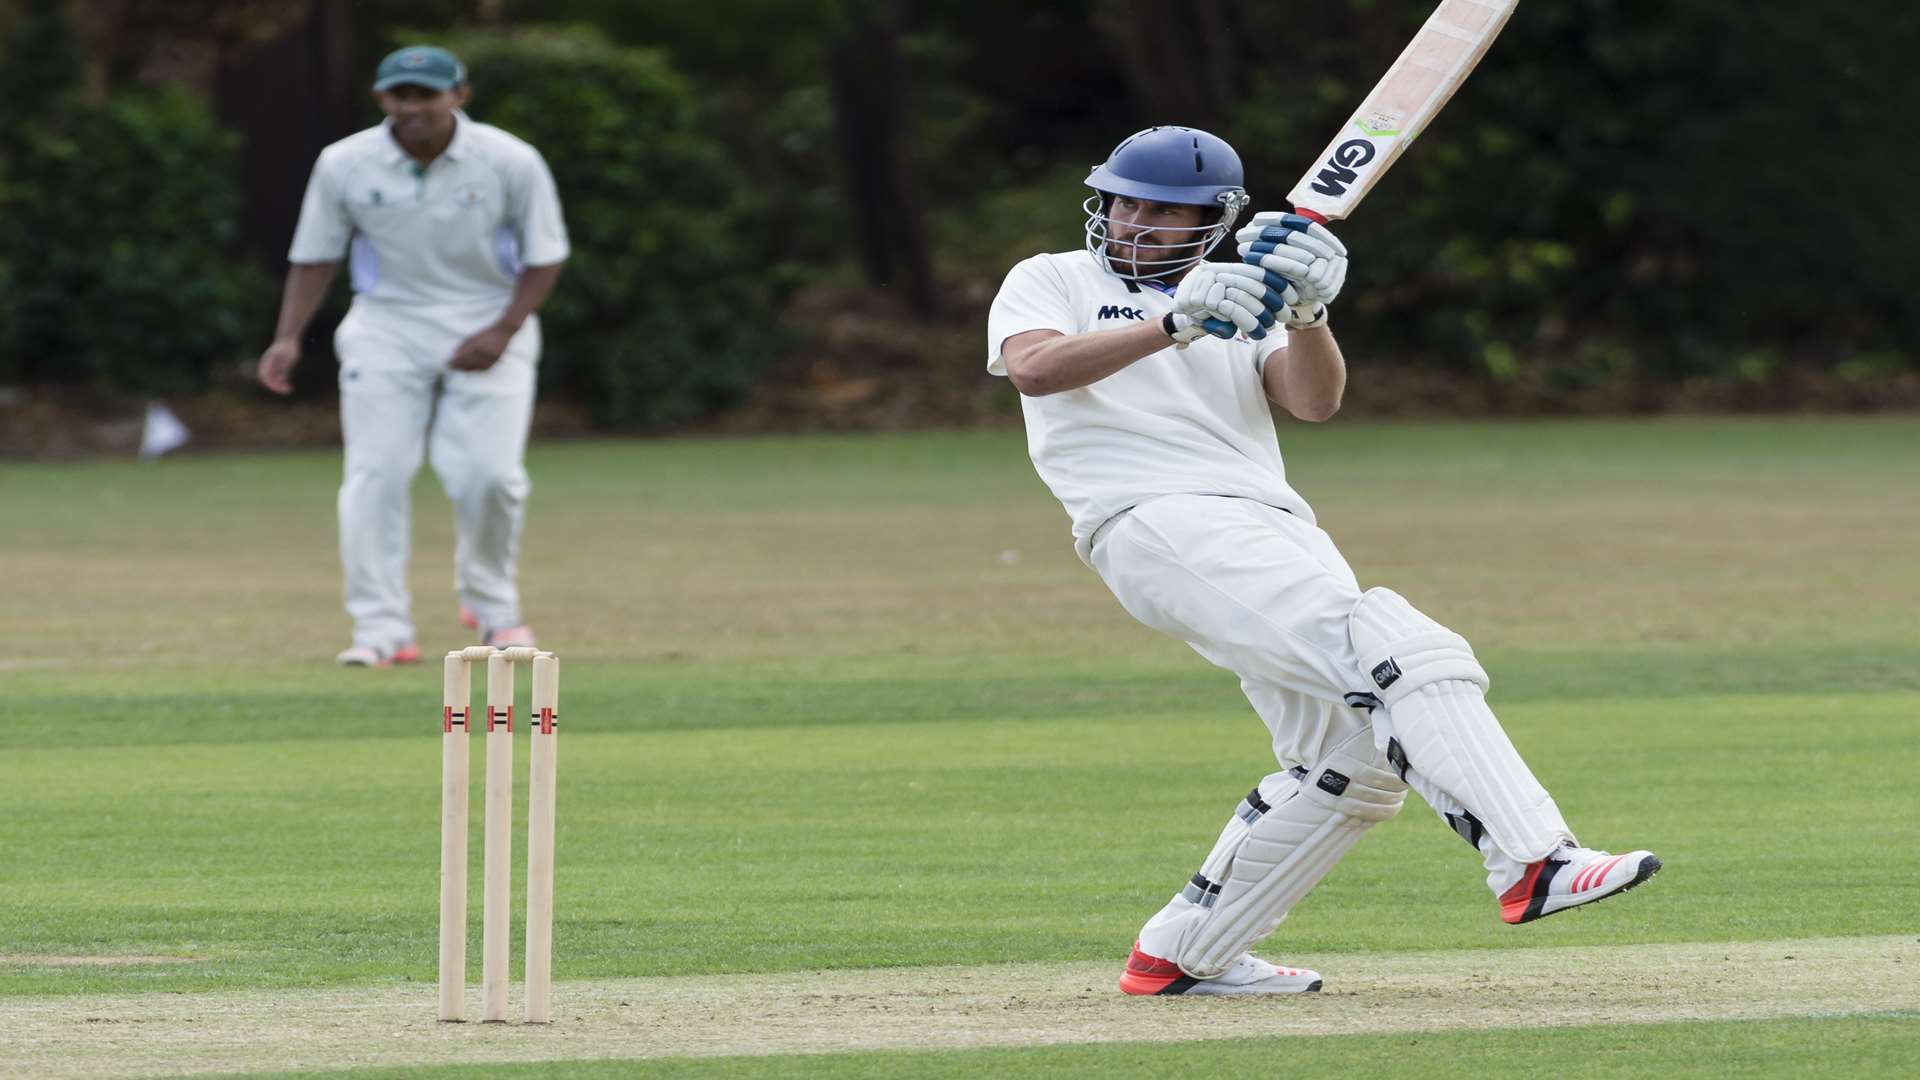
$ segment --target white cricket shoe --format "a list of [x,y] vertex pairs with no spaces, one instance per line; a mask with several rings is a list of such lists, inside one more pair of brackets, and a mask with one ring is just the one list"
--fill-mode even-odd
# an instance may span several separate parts
[[421,662],[421,653],[417,644],[409,642],[389,652],[373,646],[354,645],[336,655],[336,664],[345,667],[385,667],[396,664],[413,664]]
[[1136,943],[1119,983],[1122,992],[1133,995],[1269,995],[1317,992],[1322,988],[1322,975],[1311,970],[1281,967],[1247,954],[1242,954],[1222,975],[1207,979],[1196,979],[1184,973],[1174,962],[1151,956],[1141,951]]
[[[523,624],[516,626],[492,631],[482,635],[484,643],[498,648],[517,647],[536,647],[536,640],[533,630],[529,625]],[[480,624],[477,614],[463,605],[459,609],[458,614],[459,620],[464,627],[470,630],[479,630]]]
[[493,631],[484,635],[484,643],[496,648],[525,647],[537,647],[537,643],[533,630],[529,625],[523,624],[516,626]]
[[1638,850],[1619,855],[1569,844],[1528,866],[1522,879],[1500,897],[1501,919],[1510,924],[1521,924],[1627,891],[1653,876],[1663,864],[1651,851]]

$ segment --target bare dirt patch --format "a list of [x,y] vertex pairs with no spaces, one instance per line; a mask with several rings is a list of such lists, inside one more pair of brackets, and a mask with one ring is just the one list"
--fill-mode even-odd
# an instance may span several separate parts
[[1117,962],[922,968],[568,982],[556,986],[557,1022],[550,1026],[438,1024],[431,985],[262,992],[23,998],[6,1003],[7,1025],[0,1033],[0,1076],[97,1077],[399,1065],[1031,1045],[1771,1018],[1920,1010],[1920,938],[1902,936],[1428,953],[1399,956],[1291,956],[1328,974],[1325,993],[1285,999],[1129,999],[1113,991]]

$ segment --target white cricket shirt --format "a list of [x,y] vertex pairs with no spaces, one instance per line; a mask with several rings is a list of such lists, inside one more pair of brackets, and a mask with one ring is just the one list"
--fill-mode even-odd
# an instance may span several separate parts
[[[1041,397],[1021,396],[1031,458],[1039,474],[1071,516],[1077,552],[1087,560],[1092,535],[1107,519],[1151,497],[1172,494],[1226,495],[1253,499],[1314,521],[1310,506],[1288,485],[1270,408],[1261,380],[1264,357],[1285,344],[1284,329],[1277,340],[1200,338],[1183,350],[1168,346],[1089,386]],[[1091,252],[1081,250],[1033,256],[1012,268],[993,303],[988,318],[988,371],[1005,376],[1001,347],[1008,338],[1027,331],[1049,329],[1066,335],[1128,327],[1142,321],[1158,322],[1172,307],[1172,298],[1149,286],[1132,283],[1108,272]]]
[[499,128],[472,121],[461,111],[449,146],[423,170],[395,141],[384,122],[324,148],[312,172],[288,258],[293,263],[327,262],[349,256],[356,306],[372,305],[376,312],[443,323],[453,334],[471,333],[499,314],[509,302],[522,267],[551,265],[567,259],[570,249],[555,185],[545,161],[532,146]]

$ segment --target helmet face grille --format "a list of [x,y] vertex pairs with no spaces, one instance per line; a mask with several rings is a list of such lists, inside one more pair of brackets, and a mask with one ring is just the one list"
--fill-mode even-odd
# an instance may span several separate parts
[[1205,259],[1228,233],[1240,207],[1222,197],[1222,220],[1212,224],[1193,227],[1156,227],[1150,231],[1161,234],[1188,234],[1175,243],[1146,244],[1135,241],[1124,245],[1127,253],[1109,252],[1110,226],[1108,211],[1110,200],[1100,193],[1087,198],[1082,207],[1088,216],[1085,228],[1085,247],[1111,273],[1126,280],[1145,281],[1177,276]]

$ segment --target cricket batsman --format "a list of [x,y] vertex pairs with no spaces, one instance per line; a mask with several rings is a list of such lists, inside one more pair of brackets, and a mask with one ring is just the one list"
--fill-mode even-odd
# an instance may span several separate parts
[[326,147],[313,168],[289,255],[289,268],[274,340],[258,361],[258,380],[273,393],[289,394],[303,334],[342,259],[348,260],[355,297],[335,336],[345,459],[338,509],[345,606],[353,624],[351,645],[336,657],[341,665],[370,667],[419,661],[407,581],[411,482],[426,454],[454,507],[455,583],[462,619],[498,648],[536,644],[521,610],[516,567],[530,484],[523,462],[532,413],[541,340],[537,311],[555,284],[570,250],[555,185],[545,161],[533,147],[499,128],[474,122],[461,110],[471,95],[465,66],[444,48],[412,45],[382,59],[372,89],[387,121]]
[[[1127,138],[1089,175],[1085,250],[1035,255],[1011,269],[988,315],[988,369],[1020,391],[1032,463],[1071,517],[1076,550],[1133,616],[1232,672],[1269,731],[1278,766],[1239,801],[1197,872],[1141,929],[1119,985],[1126,994],[1286,994],[1320,990],[1322,975],[1257,959],[1248,950],[1268,936],[1369,828],[1397,814],[1411,785],[1480,856],[1501,920],[1521,924],[1619,893],[1651,877],[1661,862],[1645,849],[1618,855],[1582,847],[1485,702],[1489,678],[1466,640],[1388,588],[1364,588],[1286,475],[1271,410],[1313,423],[1331,418],[1341,403],[1347,372],[1328,317],[1347,277],[1348,251],[1325,226],[1294,214],[1262,213],[1232,234],[1248,201],[1240,158],[1221,138],[1187,127],[1154,127]],[[1211,263],[1206,257],[1230,232],[1242,261]]]

